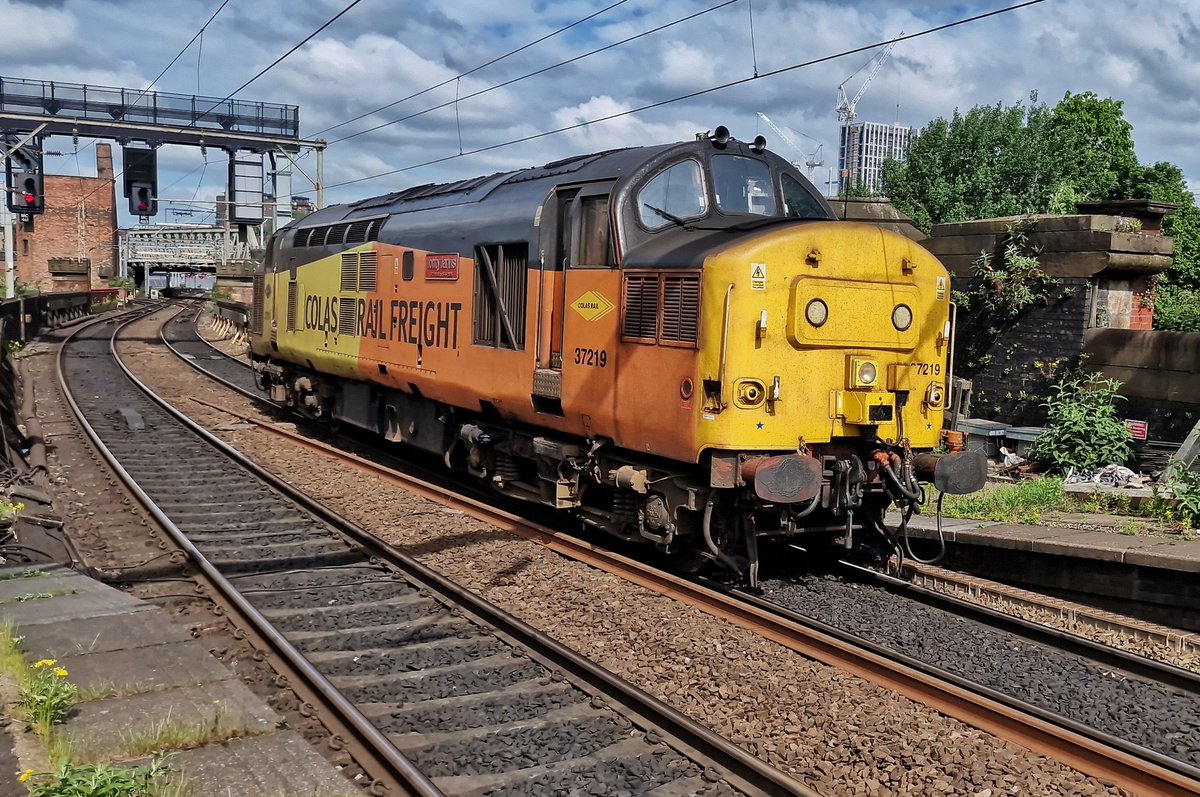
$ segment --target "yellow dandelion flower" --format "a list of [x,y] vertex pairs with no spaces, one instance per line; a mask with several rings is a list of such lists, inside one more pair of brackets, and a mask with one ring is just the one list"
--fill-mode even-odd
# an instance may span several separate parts
[[31,777],[33,773],[33,769],[27,769],[19,775],[18,782],[24,783]]
[[67,670],[61,667],[57,667],[52,671],[57,677],[62,678],[66,678],[69,674]]
[[17,511],[22,511],[25,509],[25,505],[22,503],[18,503],[14,505],[14,507]]
[[58,663],[56,659],[43,659],[34,663],[32,666],[33,669],[41,669],[47,667],[53,666]]

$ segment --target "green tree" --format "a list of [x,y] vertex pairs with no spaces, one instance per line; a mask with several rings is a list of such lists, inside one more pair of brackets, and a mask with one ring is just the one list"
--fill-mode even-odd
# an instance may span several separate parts
[[882,170],[883,191],[898,209],[909,216],[917,227],[927,232],[937,223],[1035,213],[1074,213],[1076,202],[1128,198],[1151,199],[1178,204],[1178,211],[1164,220],[1163,234],[1175,238],[1174,266],[1160,282],[1156,294],[1156,326],[1161,329],[1200,331],[1200,212],[1179,168],[1165,161],[1141,167],[1136,157],[1132,126],[1123,118],[1123,102],[1089,93],[1067,94],[1052,108],[1040,102],[1035,91],[1027,104],[976,106],[964,114],[956,110],[950,120],[935,118],[916,135],[905,162],[887,161]]
[[1136,159],[1131,126],[1124,120],[1121,101],[1101,98],[1090,92],[1066,95],[1053,109],[1039,102],[1035,91],[1027,104],[976,106],[964,115],[956,110],[951,119],[936,118],[918,133],[904,162],[888,161],[883,168],[883,192],[922,229],[928,231],[933,224],[1027,213],[1072,212],[1074,202],[1123,196],[1131,183],[1143,174]]

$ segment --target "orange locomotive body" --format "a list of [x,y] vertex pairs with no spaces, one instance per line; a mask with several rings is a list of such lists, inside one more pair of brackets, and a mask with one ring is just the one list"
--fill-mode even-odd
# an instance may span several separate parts
[[921,498],[918,475],[956,493],[979,488],[984,470],[980,457],[930,455],[937,441],[950,371],[948,276],[937,260],[914,243],[878,228],[835,221],[828,205],[795,169],[763,148],[721,136],[679,144],[618,150],[448,185],[425,186],[316,212],[273,236],[264,273],[256,277],[251,349],[261,386],[275,399],[314,417],[331,418],[434,453],[488,481],[500,492],[563,509],[622,538],[649,542],[694,564],[710,559],[755,578],[759,537],[818,533],[845,546],[893,550],[897,539],[881,522],[889,503],[913,510]]

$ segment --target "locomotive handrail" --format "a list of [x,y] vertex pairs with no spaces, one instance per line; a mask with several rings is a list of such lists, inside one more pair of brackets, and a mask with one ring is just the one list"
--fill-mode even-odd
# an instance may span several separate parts
[[720,389],[719,399],[720,403],[720,409],[724,409],[728,405],[725,400],[726,372],[730,317],[731,313],[731,295],[734,288],[734,283],[729,283],[726,289],[724,301],[721,351],[718,374]]

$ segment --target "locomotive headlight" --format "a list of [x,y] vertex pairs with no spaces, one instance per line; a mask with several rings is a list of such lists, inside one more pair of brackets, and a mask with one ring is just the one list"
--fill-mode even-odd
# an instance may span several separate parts
[[897,331],[903,332],[909,329],[913,321],[913,314],[911,308],[904,304],[898,304],[894,309],[892,315],[892,322]]
[[945,399],[944,389],[941,384],[935,382],[930,384],[927,390],[925,399],[926,403],[929,407],[934,409],[942,407]]
[[874,386],[878,379],[879,371],[877,363],[869,359],[853,356],[850,360],[850,372],[851,388],[869,388]]
[[805,311],[806,320],[814,327],[820,327],[827,321],[829,312],[826,303],[819,299],[813,299],[807,305]]

